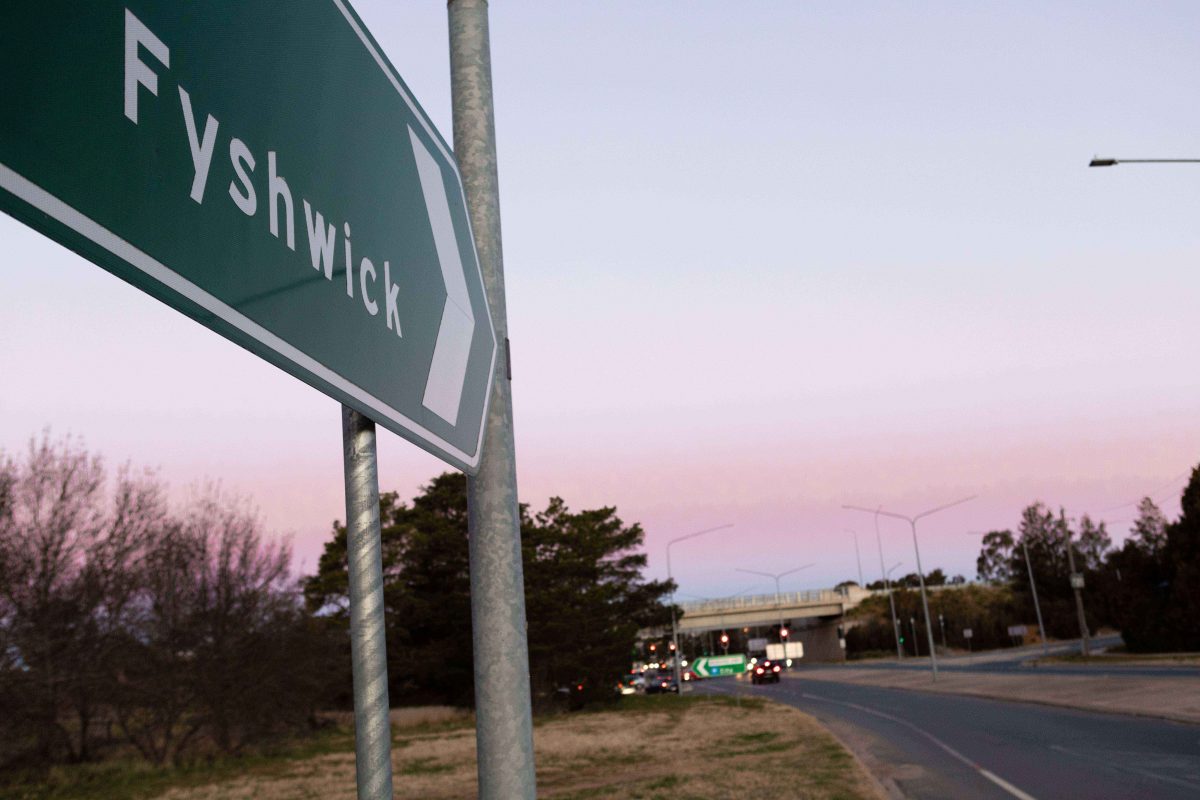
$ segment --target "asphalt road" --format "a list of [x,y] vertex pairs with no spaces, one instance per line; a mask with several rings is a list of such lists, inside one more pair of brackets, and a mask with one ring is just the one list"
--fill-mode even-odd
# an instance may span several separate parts
[[1200,798],[1200,727],[1136,717],[1090,713],[1036,705],[803,679],[802,673],[790,675],[778,685],[753,686],[730,678],[696,683],[695,692],[762,696],[797,707],[818,718],[856,751],[868,766],[897,796],[926,799],[989,798],[1123,800],[1134,798]]

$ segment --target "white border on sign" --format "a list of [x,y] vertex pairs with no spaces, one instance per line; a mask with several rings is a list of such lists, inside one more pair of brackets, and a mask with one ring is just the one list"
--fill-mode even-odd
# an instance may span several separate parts
[[[479,277],[489,329],[492,335],[493,345],[475,455],[471,457],[439,436],[331,370],[172,270],[4,164],[0,163],[0,186],[157,281],[173,290],[255,340],[353,398],[382,417],[405,429],[473,469],[479,464],[499,345],[491,315],[468,212],[466,216],[469,237]],[[442,154],[456,176],[464,208],[466,201],[456,160],[365,33],[341,0],[333,2]]]

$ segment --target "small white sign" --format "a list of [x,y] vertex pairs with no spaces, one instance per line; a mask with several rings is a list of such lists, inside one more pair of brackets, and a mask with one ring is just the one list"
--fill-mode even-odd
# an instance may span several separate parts
[[973,639],[973,629],[969,628],[963,628],[963,637],[966,639]]
[[804,648],[802,642],[796,641],[788,641],[785,656],[783,643],[768,643],[766,650],[767,659],[775,661],[781,661],[787,659],[800,660],[804,655]]

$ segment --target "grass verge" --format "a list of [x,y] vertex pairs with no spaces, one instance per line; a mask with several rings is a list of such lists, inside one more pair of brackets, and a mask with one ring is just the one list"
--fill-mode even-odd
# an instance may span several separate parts
[[[537,719],[534,730],[539,797],[566,800],[698,800],[711,797],[768,794],[774,798],[813,798],[817,800],[876,800],[875,786],[855,759],[811,718],[796,709],[755,698],[734,699],[708,696],[630,696],[617,707]],[[95,798],[161,798],[165,800],[300,800],[306,798],[354,799],[355,795],[353,740],[348,728],[340,728],[286,751],[180,771],[137,770],[128,765],[112,765],[107,775],[87,774],[80,768],[29,794],[0,795],[3,800],[88,800]],[[458,798],[476,795],[475,733],[471,717],[460,716],[394,729],[393,754],[395,796],[399,798]]]

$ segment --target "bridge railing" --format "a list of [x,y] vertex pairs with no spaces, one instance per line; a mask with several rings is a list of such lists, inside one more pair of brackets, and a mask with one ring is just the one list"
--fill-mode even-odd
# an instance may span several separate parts
[[847,598],[844,592],[838,590],[824,589],[775,594],[749,595],[708,600],[682,602],[678,604],[684,614],[707,614],[764,608],[791,607],[802,605],[845,602]]

